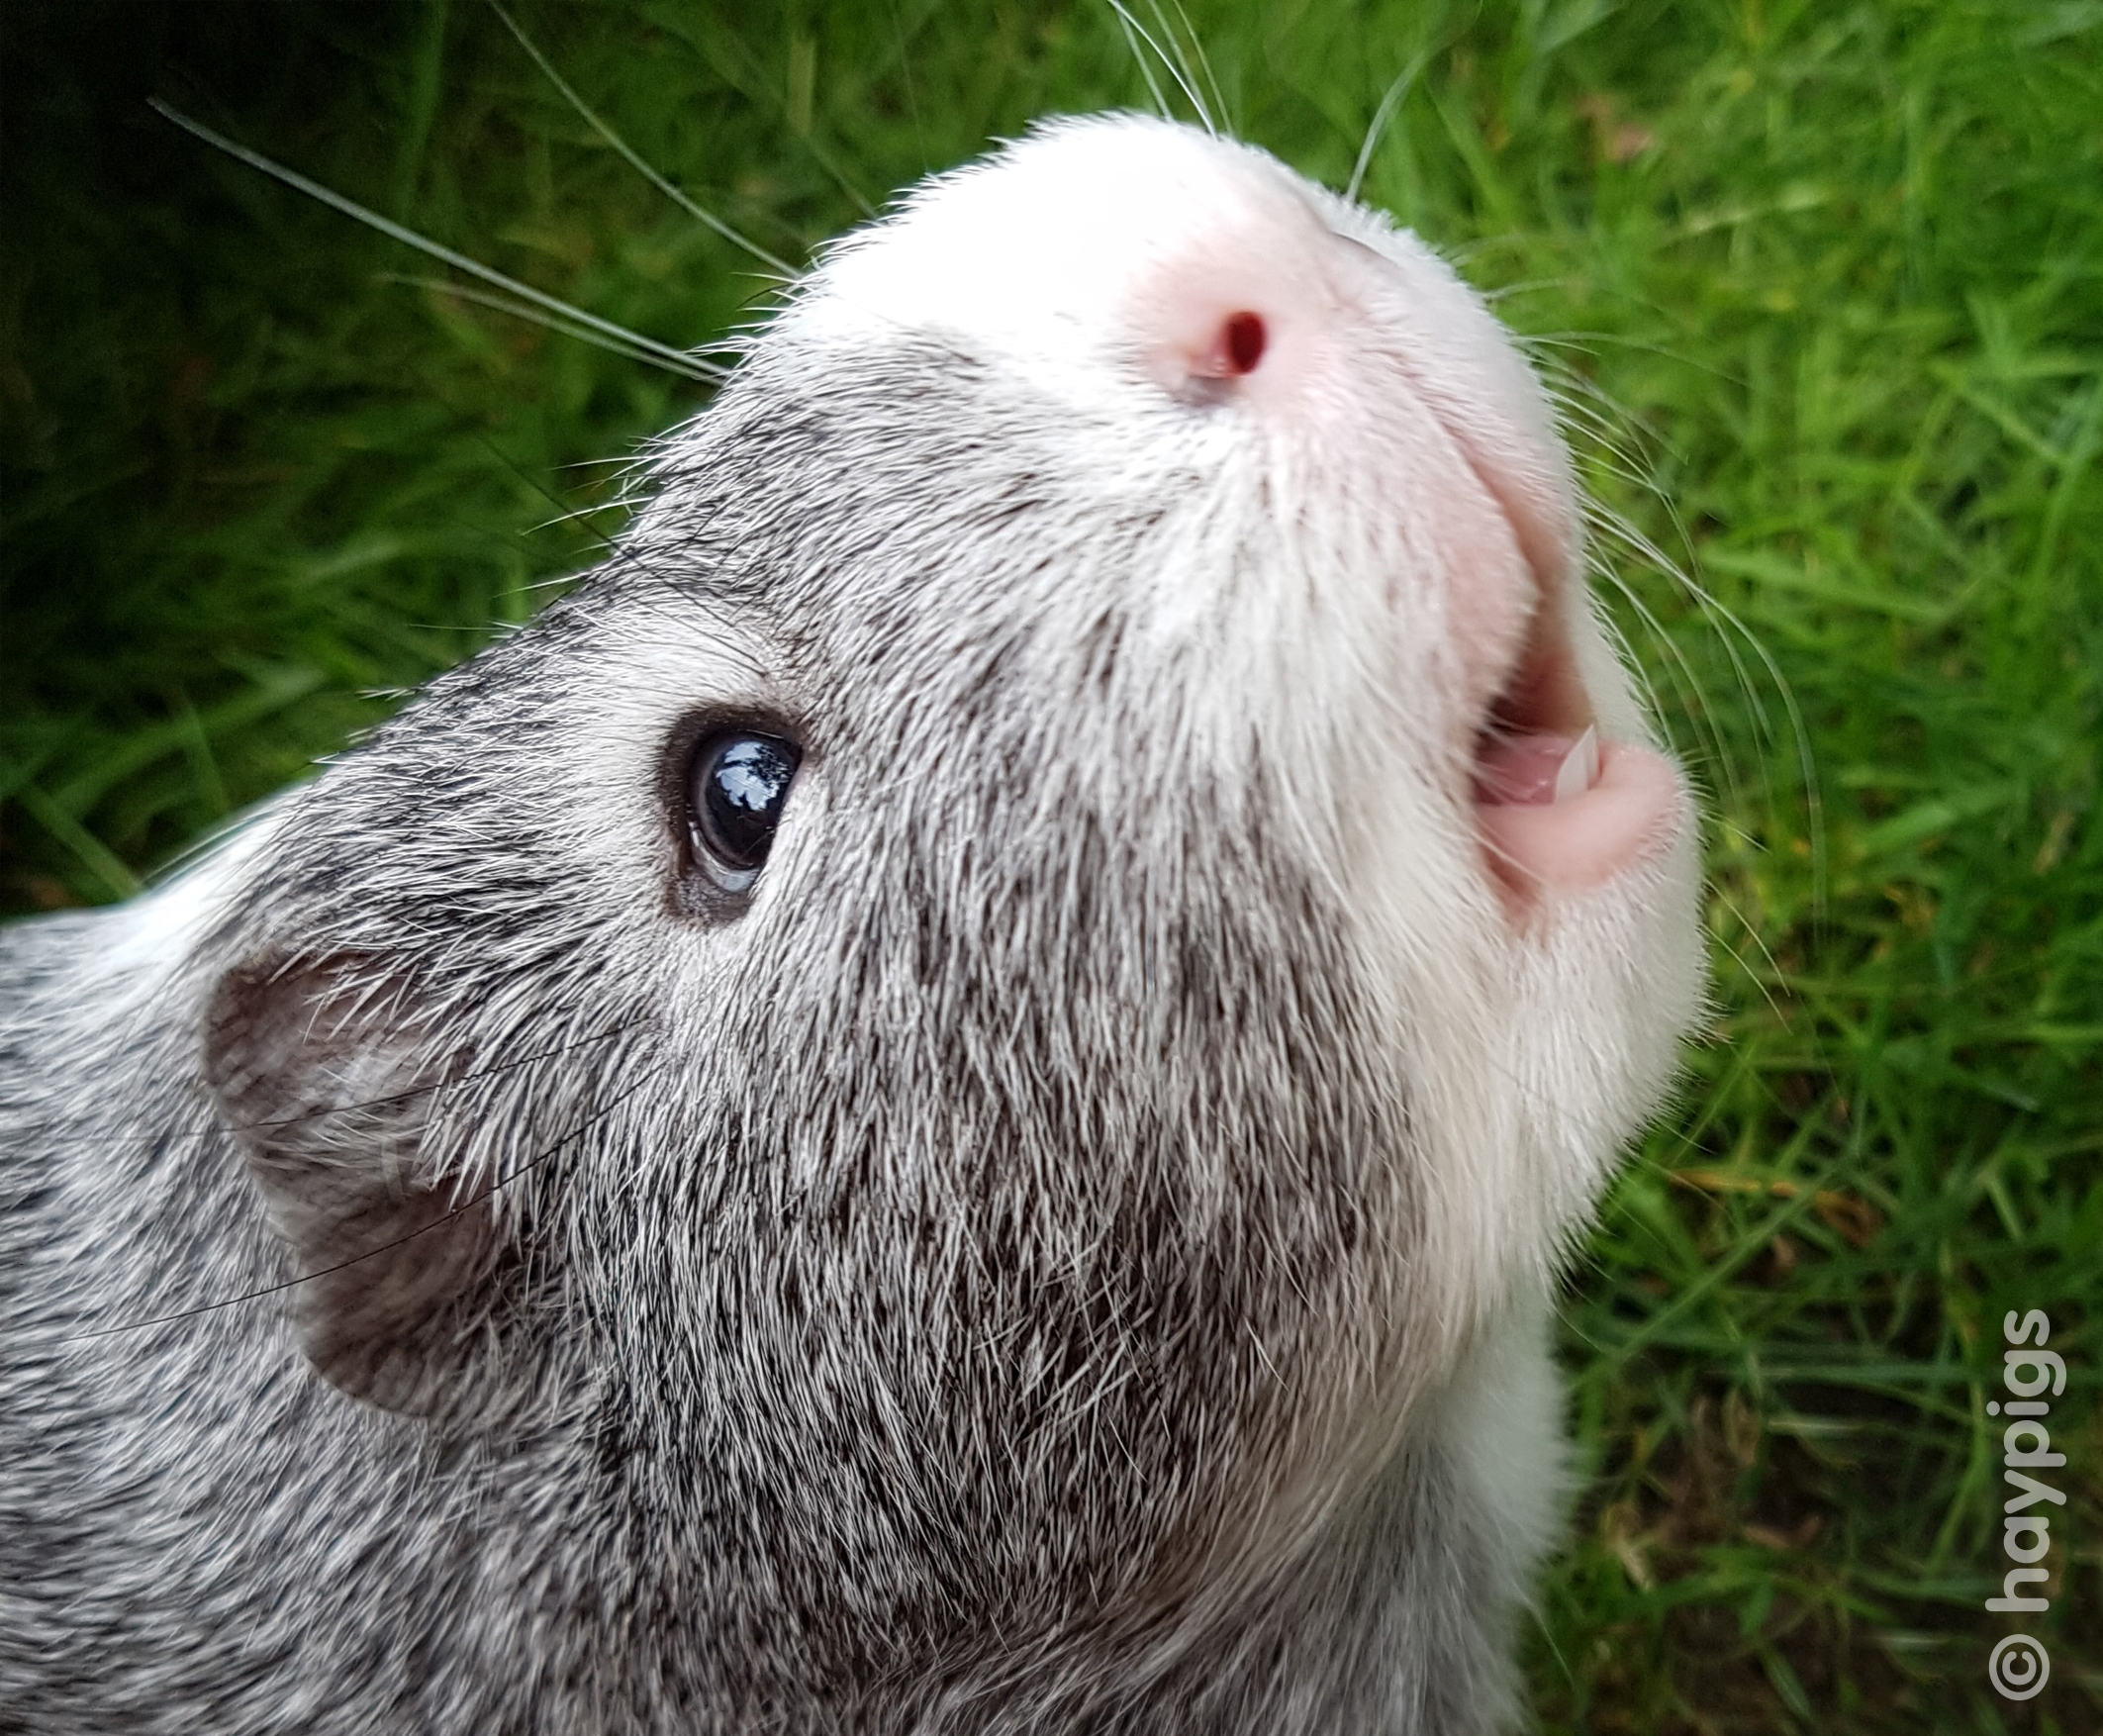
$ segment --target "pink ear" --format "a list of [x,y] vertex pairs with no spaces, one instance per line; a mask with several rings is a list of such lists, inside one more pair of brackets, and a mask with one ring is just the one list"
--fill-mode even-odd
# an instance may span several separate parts
[[440,1099],[466,1068],[466,1056],[438,1056],[401,984],[374,960],[339,955],[316,960],[264,960],[223,977],[207,1013],[205,1073],[225,1120],[240,1141],[273,1227],[292,1251],[294,1312],[306,1354],[322,1376],[346,1393],[383,1407],[425,1413],[443,1408],[459,1387],[480,1297],[497,1252],[489,1200],[461,1199],[435,1173],[426,1146],[442,1118]]

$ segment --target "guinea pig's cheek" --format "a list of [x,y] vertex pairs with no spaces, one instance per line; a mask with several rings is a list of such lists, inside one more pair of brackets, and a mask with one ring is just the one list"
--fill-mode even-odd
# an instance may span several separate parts
[[[1533,604],[1534,581],[1509,518],[1442,434],[1419,432],[1434,427],[1427,413],[1417,412],[1411,451],[1393,479],[1394,511],[1414,519],[1432,556],[1439,589],[1437,612],[1444,659],[1454,671],[1470,712],[1486,707],[1511,668],[1521,646]],[[1390,600],[1406,615],[1411,600],[1390,581]],[[1406,427],[1398,411],[1389,413],[1391,422]]]
[[1485,855],[1512,902],[1522,908],[1544,894],[1577,895],[1603,885],[1670,841],[1682,825],[1686,803],[1678,775],[1669,760],[1645,747],[1620,742],[1601,746],[1599,775],[1589,788],[1557,800],[1477,800],[1476,811]]

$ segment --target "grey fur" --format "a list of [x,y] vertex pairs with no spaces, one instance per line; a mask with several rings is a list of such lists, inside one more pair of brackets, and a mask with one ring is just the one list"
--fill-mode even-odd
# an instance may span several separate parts
[[[1445,1158],[1423,1076],[1440,1003],[1394,975],[1348,877],[1356,790],[1398,771],[1365,744],[1381,703],[1337,620],[1306,630],[1332,681],[1252,701],[1236,728],[1220,652],[1279,559],[1265,530],[1221,524],[1222,477],[1204,445],[1155,451],[1144,488],[1105,488],[1104,445],[1128,446],[954,334],[911,333],[813,374],[793,321],[760,338],[714,408],[656,454],[652,493],[615,558],[531,626],[451,674],[202,865],[134,908],[22,924],[0,940],[0,1722],[41,1732],[1470,1732],[1510,1715],[1512,1622],[1560,1475],[1539,1302],[1553,1244],[1470,1297],[1435,1210]],[[742,912],[689,885],[664,797],[693,718],[782,717],[808,750],[774,857]],[[1572,1101],[1576,1207],[1662,1082],[1693,988],[1679,983],[1593,1109]],[[1167,625],[1145,576],[1216,547],[1217,604]],[[1633,901],[1632,931],[1691,928],[1690,902],[1668,885]],[[1520,1443],[1525,1499],[1481,1473],[1486,1431]],[[288,1283],[260,1301],[116,1329]],[[1621,987],[1579,1000],[1610,1025]]]

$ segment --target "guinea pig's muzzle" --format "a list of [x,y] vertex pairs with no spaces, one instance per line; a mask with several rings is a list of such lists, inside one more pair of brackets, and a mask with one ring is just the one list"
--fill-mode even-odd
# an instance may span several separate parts
[[1492,698],[1477,729],[1472,793],[1476,821],[1488,865],[1515,914],[1529,909],[1546,896],[1582,894],[1614,880],[1675,831],[1683,805],[1678,775],[1670,762],[1645,744],[1604,739],[1574,655],[1560,595],[1544,585],[1529,625],[1528,636],[1503,685]]

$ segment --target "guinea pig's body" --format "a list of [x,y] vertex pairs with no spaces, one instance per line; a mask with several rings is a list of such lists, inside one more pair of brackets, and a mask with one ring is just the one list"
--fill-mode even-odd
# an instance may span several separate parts
[[604,569],[163,888],[124,909],[18,926],[1,948],[0,1724],[40,1731],[1476,1731],[1510,1714],[1513,1613],[1555,1518],[1560,1454],[1546,1325],[1554,1270],[1623,1142],[1659,1101],[1701,989],[1690,808],[1584,606],[1569,470],[1540,393],[1479,303],[1413,240],[1239,145],[1128,118],[1058,126],[929,188],[832,253],[752,345],[713,408],[662,444],[649,500]]

